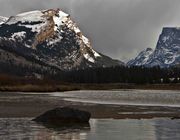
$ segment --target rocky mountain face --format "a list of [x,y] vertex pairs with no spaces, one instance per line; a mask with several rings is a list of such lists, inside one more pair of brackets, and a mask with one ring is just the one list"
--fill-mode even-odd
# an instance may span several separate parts
[[139,53],[137,57],[134,59],[130,60],[127,64],[129,66],[141,66],[146,64],[149,59],[149,58],[152,54],[154,51],[152,48],[148,48]]
[[95,51],[92,46],[90,40],[86,37],[83,34],[75,22],[71,19],[70,15],[69,15],[58,9],[57,10],[51,9],[50,10],[38,11],[33,11],[20,14],[13,16],[9,17],[11,18],[0,17],[0,64],[6,65],[4,64],[12,65],[20,67],[29,67],[34,68],[42,67],[47,70],[51,69],[56,70],[67,71],[79,69],[83,69],[93,67],[107,67],[123,65],[123,63],[119,61],[110,58]]
[[8,20],[8,18],[0,16],[0,24],[2,24]]
[[180,28],[163,28],[163,30],[160,36],[156,47],[154,51],[152,49],[148,49],[140,53],[136,58],[132,60],[127,63],[128,66],[144,66],[148,67],[159,66],[163,68],[168,67],[174,66],[178,66],[180,63]]

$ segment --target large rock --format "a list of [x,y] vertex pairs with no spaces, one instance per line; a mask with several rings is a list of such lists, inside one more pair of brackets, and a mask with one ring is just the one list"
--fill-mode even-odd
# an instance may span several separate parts
[[61,108],[58,108],[48,111],[34,119],[33,120],[33,121],[37,121],[36,122],[48,125],[57,125],[55,126],[59,125],[80,124],[88,124],[89,122],[89,118],[90,120],[91,115],[90,113],[85,111],[81,111],[76,109],[65,107]]

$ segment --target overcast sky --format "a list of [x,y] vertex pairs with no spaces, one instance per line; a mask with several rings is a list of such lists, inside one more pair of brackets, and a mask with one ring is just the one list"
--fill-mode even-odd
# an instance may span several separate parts
[[174,27],[180,26],[180,0],[0,0],[0,16],[8,16],[15,15],[18,13],[39,9],[58,8],[62,9],[67,12],[71,14],[72,18],[76,21],[82,30],[85,35],[90,39],[92,43],[94,48],[98,51],[117,59],[121,60],[126,61],[136,56],[138,52],[139,52],[148,47],[155,48],[159,35],[161,32],[163,27],[166,26]]

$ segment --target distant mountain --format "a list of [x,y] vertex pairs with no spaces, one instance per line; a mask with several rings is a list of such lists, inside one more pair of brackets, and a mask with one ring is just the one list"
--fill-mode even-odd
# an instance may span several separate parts
[[50,10],[37,11],[33,11],[19,14],[15,16],[11,16],[10,18],[0,17],[0,65],[6,67],[4,65],[8,64],[8,66],[14,65],[21,66],[24,68],[31,67],[31,69],[35,68],[48,69],[55,69],[65,71],[95,67],[107,67],[125,65],[120,61],[114,60],[100,53],[96,52],[93,48],[89,39],[85,37],[75,22],[71,18],[69,14],[67,14],[60,10],[48,9]]
[[8,20],[8,18],[0,16],[0,24],[2,24]]
[[154,51],[151,50],[153,49],[147,49],[147,50],[140,53],[135,59],[131,60],[126,64],[129,66],[144,66],[148,67],[159,66],[163,68],[167,67],[176,66],[180,64],[180,28],[163,28],[163,30],[160,36],[156,47]]
[[154,51],[153,49],[149,48],[146,49],[139,53],[137,57],[134,59],[130,60],[127,64],[129,66],[140,66],[145,65]]

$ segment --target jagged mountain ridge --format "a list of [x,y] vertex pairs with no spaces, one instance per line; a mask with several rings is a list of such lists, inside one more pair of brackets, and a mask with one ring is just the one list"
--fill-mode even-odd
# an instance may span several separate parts
[[133,66],[131,65],[138,66],[145,65],[149,59],[150,55],[153,55],[151,54],[155,51],[151,48],[148,48],[139,53],[137,57],[134,59],[130,60],[127,64],[129,66]]
[[8,19],[9,18],[5,17],[0,16],[0,24],[2,24],[8,20]]
[[58,9],[57,10],[51,9],[49,10],[37,11],[33,11],[19,14],[11,17],[7,19],[3,18],[2,22],[0,25],[0,49],[7,51],[24,58],[35,63],[37,62],[43,64],[43,66],[54,67],[60,70],[67,71],[75,69],[82,69],[92,67],[108,67],[112,66],[123,65],[123,63],[112,59],[97,52],[93,49],[89,39],[83,35],[81,31],[75,22],[71,19],[69,15]]
[[[174,28],[166,27],[165,29],[164,27],[160,36],[156,47],[154,51],[151,50],[150,53],[147,51],[144,53],[141,52],[136,58],[132,60],[127,63],[128,66],[144,66],[148,67],[159,66],[163,68],[174,66],[176,66],[180,64],[180,28]],[[143,58],[145,58],[145,62],[144,60]],[[150,55],[145,55],[148,54]]]

